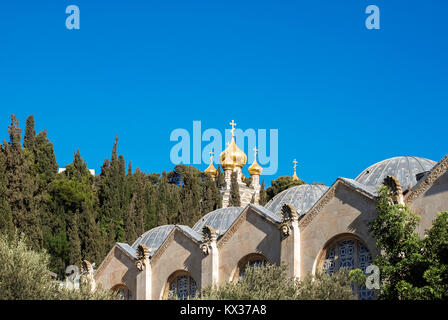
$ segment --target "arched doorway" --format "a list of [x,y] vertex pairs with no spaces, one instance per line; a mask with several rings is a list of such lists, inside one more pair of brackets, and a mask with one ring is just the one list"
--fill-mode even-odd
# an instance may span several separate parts
[[265,265],[265,264],[269,262],[267,258],[263,255],[259,253],[252,253],[247,255],[240,259],[235,270],[233,274],[232,280],[233,282],[237,282],[242,278],[243,278],[247,269],[252,267]]
[[173,273],[168,279],[163,297],[165,300],[176,295],[178,299],[185,299],[189,297],[195,297],[197,293],[197,286],[196,282],[192,277],[189,272],[184,270],[180,270]]
[[131,292],[127,286],[123,284],[116,284],[112,289],[113,292],[117,293],[121,300],[131,300],[132,298]]
[[[336,237],[329,241],[322,251],[320,257],[318,265],[318,269],[330,274],[337,272],[340,268],[354,269],[359,268],[365,273],[367,268],[373,261],[372,255],[365,244],[357,237],[351,234],[344,234]],[[361,300],[370,300],[374,298],[375,294],[374,290],[370,290],[365,287],[365,284],[360,286],[354,286],[353,289],[356,296]]]

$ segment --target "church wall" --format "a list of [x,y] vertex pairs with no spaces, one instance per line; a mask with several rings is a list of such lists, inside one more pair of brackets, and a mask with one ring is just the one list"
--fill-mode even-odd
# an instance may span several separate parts
[[[167,283],[169,277],[175,272],[179,270],[184,270],[189,272],[195,281],[199,290],[200,290],[202,280],[201,261],[204,256],[198,245],[182,233],[179,231],[175,231],[166,243],[167,246],[160,256],[154,262],[153,258],[151,262],[152,274],[152,299],[162,299]],[[162,246],[159,250],[163,250]]]
[[413,201],[410,205],[413,212],[421,217],[419,224],[418,230],[419,234],[423,236],[425,229],[431,228],[433,220],[437,217],[437,213],[443,211],[448,211],[448,172],[446,172],[438,178],[429,189],[418,198]]
[[135,299],[136,291],[136,277],[138,271],[133,261],[117,247],[114,247],[108,255],[103,263],[104,265],[100,268],[94,276],[95,281],[97,285],[101,285],[102,289],[112,289],[116,285],[121,284],[125,284],[131,292],[131,299]]
[[360,194],[341,184],[336,187],[335,196],[329,201],[306,227],[301,230],[301,277],[305,276],[307,273],[314,272],[315,265],[320,254],[326,243],[337,235],[350,233],[359,237],[367,246],[374,257],[376,250],[375,241],[369,234],[367,222],[375,217],[375,205],[374,201]]
[[266,220],[257,213],[254,212],[249,208],[246,214],[243,214],[241,222],[228,230],[224,237],[230,236],[227,242],[222,243],[223,238],[218,241],[219,257],[219,282],[231,281],[237,268],[239,261],[248,254],[256,253],[260,253],[266,257],[270,263],[280,264],[280,232],[276,225]]

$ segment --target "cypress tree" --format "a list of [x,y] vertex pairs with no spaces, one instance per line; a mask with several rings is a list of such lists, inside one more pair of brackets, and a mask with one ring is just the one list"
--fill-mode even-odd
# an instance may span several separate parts
[[202,216],[210,212],[219,208],[220,206],[220,195],[216,184],[209,176],[205,174],[203,184],[202,190],[201,209]]
[[34,140],[36,135],[35,128],[35,123],[33,115],[31,115],[27,118],[26,122],[26,126],[24,140],[24,148],[26,148],[30,150],[34,150]]
[[8,235],[8,237],[12,237],[14,232],[14,227],[11,209],[9,205],[6,193],[6,183],[5,162],[3,152],[4,151],[0,150],[0,233]]
[[33,157],[31,152],[23,149],[21,145],[21,130],[18,125],[18,119],[13,115],[11,115],[11,124],[8,131],[10,136],[10,144],[4,141],[4,145],[6,189],[6,194],[12,214],[13,222],[16,228],[27,235],[33,249],[40,249],[42,245],[42,234],[40,226],[38,212],[36,209],[34,195],[36,191],[36,184],[30,173]]
[[95,219],[95,215],[93,210],[89,207],[87,203],[83,203],[82,227],[79,231],[80,233],[80,237],[82,253],[82,257],[92,262],[100,263],[101,258],[101,241],[99,241],[100,235],[100,230],[98,225]]
[[265,182],[263,178],[261,185],[259,199],[259,204],[263,206],[266,204],[266,197]]
[[195,168],[190,166],[180,165],[176,165],[173,175],[173,181],[178,180],[180,185],[180,199],[181,205],[180,210],[179,223],[191,226],[198,221],[201,216],[201,209],[200,205],[201,197],[201,178],[202,172]]
[[219,190],[225,185],[225,180],[224,175],[221,169],[221,168],[220,164],[217,169],[218,173],[216,178],[215,180],[218,191]]
[[[135,175],[135,196],[136,196],[134,204],[135,216],[135,221],[134,219],[136,234],[138,236],[142,234],[146,231],[145,228],[145,214],[146,210],[145,197],[145,174],[138,170]],[[133,239],[134,240],[137,238]]]
[[237,180],[237,174],[236,172],[232,172],[231,177],[231,188],[230,193],[229,206],[241,207],[241,202],[239,190],[239,186]]
[[131,200],[125,222],[125,238],[128,243],[131,243],[137,239],[138,235],[136,228],[136,205],[137,199],[136,201],[137,196],[136,193],[134,193]]
[[70,213],[71,219],[70,224],[68,230],[69,255],[69,264],[74,265],[79,265],[82,259],[81,250],[81,242],[79,236],[79,229],[78,225],[79,211],[74,212],[76,213]]
[[124,159],[122,156],[118,157],[117,151],[118,137],[117,135],[113,146],[111,160],[105,160],[101,170],[99,185],[98,198],[100,217],[100,222],[101,228],[107,232],[107,247],[111,248],[116,241],[120,242],[124,240],[124,234],[125,216],[127,213],[129,199],[125,199],[126,192],[125,181],[126,175],[125,170]]

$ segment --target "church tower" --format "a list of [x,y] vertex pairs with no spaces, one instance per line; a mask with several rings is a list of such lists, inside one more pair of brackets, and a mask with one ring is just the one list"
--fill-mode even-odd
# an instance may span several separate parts
[[[247,161],[247,155],[235,144],[235,135],[234,133],[236,124],[233,120],[230,124],[232,126],[231,133],[231,140],[227,143],[227,147],[220,155],[220,164],[224,171],[224,178],[225,182],[220,191],[223,197],[223,207],[228,207],[229,205],[231,185],[231,177],[233,172],[236,172],[237,176],[237,181],[239,189],[241,202],[241,206],[245,206],[250,203],[258,204],[260,187],[259,178],[263,169],[257,162],[256,157],[258,149],[254,148],[255,156],[254,162],[252,164],[248,169],[252,179],[250,185],[248,185],[243,181],[244,177],[242,170]],[[211,161],[209,167],[204,172],[215,178],[218,173],[212,163],[212,151],[211,153]]]

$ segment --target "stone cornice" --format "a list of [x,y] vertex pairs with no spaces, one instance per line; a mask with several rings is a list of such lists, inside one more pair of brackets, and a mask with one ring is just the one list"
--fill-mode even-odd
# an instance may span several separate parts
[[421,196],[432,186],[434,182],[448,170],[448,153],[436,164],[426,176],[422,178],[422,179],[409,193],[405,195],[405,203],[408,205]]

